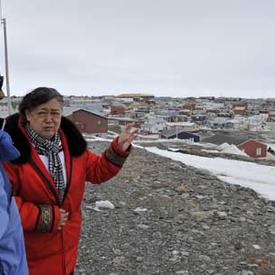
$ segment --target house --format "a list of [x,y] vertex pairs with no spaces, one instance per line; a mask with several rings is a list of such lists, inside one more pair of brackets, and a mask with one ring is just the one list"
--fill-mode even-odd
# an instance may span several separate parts
[[177,129],[175,128],[181,129],[187,132],[190,132],[198,130],[198,125],[196,123],[192,122],[167,122],[166,124],[167,128],[172,128]]
[[241,115],[243,116],[247,114],[248,108],[248,103],[243,101],[239,101],[241,102],[233,103],[232,110],[233,111],[235,115]]
[[145,133],[158,133],[164,129],[166,125],[166,122],[162,117],[158,116],[147,115],[143,124],[141,127],[141,130]]
[[242,136],[228,134],[226,133],[218,133],[213,136],[203,139],[203,142],[211,143],[219,145],[225,143],[236,145],[238,149],[244,152],[251,157],[256,158],[265,158],[267,154],[267,147],[265,144],[246,135],[240,135]]
[[267,118],[268,120],[268,114],[264,114],[262,113],[258,115],[255,115],[248,117],[249,126],[249,130],[252,131],[258,131],[264,128],[266,124]]
[[198,124],[204,124],[206,122],[206,118],[207,118],[205,114],[198,114],[194,115],[191,115],[191,122],[194,122]]
[[256,158],[265,158],[267,155],[267,145],[259,141],[251,139],[250,139],[246,141],[245,141],[237,146],[240,150],[244,151],[245,153],[251,157]]
[[192,111],[196,108],[196,102],[192,101],[193,102],[187,101],[189,102],[185,102],[182,106],[182,109],[189,110],[191,115]]
[[207,126],[213,129],[239,129],[241,126],[241,121],[237,119],[229,119],[226,117],[215,117],[213,118],[208,120],[207,122]]
[[227,120],[226,118],[222,117],[213,117],[215,118],[208,119],[207,124],[208,127],[214,129],[223,129],[225,124]]
[[[9,114],[9,112],[8,103],[5,103],[1,102],[0,107],[0,118],[5,118],[10,115],[15,113],[18,112],[17,107],[12,101],[10,112]],[[2,101],[7,98],[5,98],[0,101]]]
[[66,117],[73,122],[82,133],[91,134],[106,134],[108,130],[107,118],[98,114],[83,109],[79,109],[73,111],[69,113],[65,111],[64,116]]
[[143,102],[149,104],[153,103],[155,102],[155,98],[154,95],[150,95],[137,93],[124,93],[126,94],[121,94],[115,97],[120,98],[126,99],[128,98],[133,99],[133,101],[139,102]]
[[275,121],[273,122],[266,122],[265,129],[265,130],[274,131],[275,131]]
[[270,111],[268,115],[268,122],[275,122],[275,111]]
[[111,115],[125,115],[125,112],[126,108],[122,105],[112,105],[111,108]]
[[112,116],[108,116],[108,124],[111,125],[120,126],[124,126],[130,123],[137,123],[140,121],[138,120],[127,117],[120,117]]
[[198,142],[200,141],[200,137],[197,134],[183,131],[183,130],[171,129],[165,129],[167,130],[163,130],[161,134],[161,138],[171,139],[175,139],[175,138],[179,139],[186,140],[193,142]]

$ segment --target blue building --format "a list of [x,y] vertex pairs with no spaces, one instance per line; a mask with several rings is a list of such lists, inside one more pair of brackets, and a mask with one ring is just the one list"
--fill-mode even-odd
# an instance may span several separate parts
[[163,138],[170,139],[176,139],[187,140],[193,142],[199,142],[200,140],[200,136],[194,133],[184,131],[173,129],[169,129],[167,130],[163,130],[161,134],[162,139]]

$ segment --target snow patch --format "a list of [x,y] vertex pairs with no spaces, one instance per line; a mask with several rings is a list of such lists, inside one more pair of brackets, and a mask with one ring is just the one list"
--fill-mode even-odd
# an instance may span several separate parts
[[245,152],[241,151],[237,146],[232,144],[230,146],[228,143],[224,143],[220,145],[216,148],[218,149],[223,153],[233,154],[245,156],[248,156]]

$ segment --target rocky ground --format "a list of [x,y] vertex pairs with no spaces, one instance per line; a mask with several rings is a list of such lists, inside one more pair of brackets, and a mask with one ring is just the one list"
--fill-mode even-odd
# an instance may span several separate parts
[[[134,149],[118,176],[106,183],[99,186],[87,185],[85,197],[83,204],[83,215],[82,236],[79,248],[79,257],[75,274],[114,275],[152,275],[156,274],[201,275],[208,274],[223,275],[275,275],[275,204],[264,200],[253,191],[249,189],[224,183],[208,173],[150,153],[142,149]],[[115,205],[115,209],[94,210],[95,202],[100,200],[107,200]],[[92,144],[93,150],[99,151],[107,145],[97,142]]]

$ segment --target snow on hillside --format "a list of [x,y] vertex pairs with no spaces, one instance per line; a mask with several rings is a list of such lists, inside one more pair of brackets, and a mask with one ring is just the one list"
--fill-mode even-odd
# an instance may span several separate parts
[[158,149],[157,147],[147,147],[146,150],[153,153],[181,162],[187,165],[195,167],[199,169],[204,169],[208,171],[217,176],[221,180],[231,184],[237,184],[246,187],[248,187],[254,190],[265,198],[271,200],[275,200],[275,184],[274,180],[275,176],[275,167],[271,166],[262,165],[254,163],[242,161],[219,158],[211,158],[203,157]]

